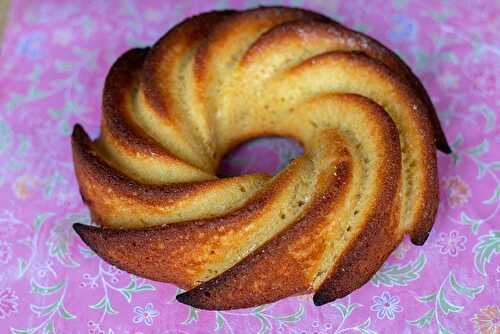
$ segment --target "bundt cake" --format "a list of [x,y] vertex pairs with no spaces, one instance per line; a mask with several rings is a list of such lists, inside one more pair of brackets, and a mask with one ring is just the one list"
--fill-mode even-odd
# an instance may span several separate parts
[[[174,27],[150,49],[133,49],[121,56],[112,67],[105,82],[101,134],[95,141],[91,141],[81,126],[75,125],[72,137],[74,165],[82,197],[99,227],[75,224],[74,228],[86,244],[106,261],[128,272],[159,281],[173,283],[188,291],[176,296],[180,302],[204,309],[229,309],[256,306],[296,294],[314,293],[314,304],[321,305],[347,295],[368,281],[407,233],[417,246],[424,243],[432,226],[439,201],[436,158],[436,147],[447,153],[449,148],[430,99],[418,79],[398,56],[373,39],[343,26],[324,16],[301,9],[281,7],[263,7],[250,10],[211,12],[190,18]],[[255,174],[219,179],[216,173],[219,160],[235,146],[249,139],[267,135],[292,137],[303,145],[304,153],[276,175]]]

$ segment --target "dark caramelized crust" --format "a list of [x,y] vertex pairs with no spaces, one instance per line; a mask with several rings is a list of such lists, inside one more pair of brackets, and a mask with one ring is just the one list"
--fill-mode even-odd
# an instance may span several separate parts
[[[345,248],[329,275],[315,293],[313,299],[315,305],[320,306],[345,296],[367,283],[383,264],[386,259],[401,241],[402,235],[394,232],[394,224],[397,225],[399,220],[399,206],[395,200],[392,207],[386,205],[386,201],[379,201],[374,211],[373,216],[369,217],[364,229],[357,235],[355,241]],[[391,194],[387,191],[384,195],[386,200],[391,201]],[[399,188],[399,182],[395,180],[394,184]]]
[[[225,256],[233,252],[241,257],[255,250],[259,238],[257,234],[268,228],[267,224],[270,216],[275,215],[275,207],[278,201],[278,211],[286,205],[284,199],[289,199],[293,188],[297,187],[294,177],[300,170],[307,168],[301,160],[296,160],[291,168],[284,171],[277,177],[261,192],[252,198],[245,206],[222,217],[209,220],[199,220],[186,223],[169,224],[151,229],[128,230],[103,229],[82,225],[75,225],[75,229],[85,242],[98,254],[111,263],[124,270],[149,278],[174,283],[184,288],[191,287],[221,272],[237,262],[235,258],[228,264]],[[265,242],[273,235],[263,236],[261,243]],[[253,239],[256,245],[251,248],[248,241]]]
[[[298,294],[314,293],[314,304],[321,305],[347,295],[367,282],[406,234],[419,246],[427,239],[439,204],[436,155],[436,146],[445,153],[450,150],[430,98],[419,80],[397,55],[372,38],[349,29],[322,15],[297,8],[262,7],[240,12],[230,11],[205,13],[185,20],[166,33],[151,49],[131,49],[117,60],[107,76],[103,96],[103,114],[100,137],[93,142],[79,124],[75,126],[72,136],[73,161],[82,197],[99,227],[75,224],[74,229],[88,246],[106,261],[125,271],[151,279],[175,284],[187,291],[176,297],[181,302],[198,308],[218,310],[250,307]],[[293,137],[304,146],[304,155],[294,160],[276,176],[256,174],[220,179],[215,174],[218,160],[234,146],[250,138],[264,135]]]
[[[369,119],[377,123],[378,132],[373,133],[384,156],[378,164],[374,162],[376,190],[370,190],[367,195],[371,199],[364,210],[355,210],[360,220],[360,226],[354,221],[340,223],[335,221],[344,220],[342,204],[348,200],[352,185],[353,163],[351,153],[357,155],[356,148],[334,136],[328,136],[329,140],[336,142],[339,148],[335,150],[333,155],[337,158],[320,178],[322,186],[318,187],[313,202],[303,217],[290,227],[256,251],[252,257],[248,257],[224,273],[178,296],[179,301],[199,308],[208,309],[244,308],[261,303],[269,303],[291,295],[318,290],[314,298],[322,301],[319,305],[338,298],[338,290],[341,286],[350,291],[354,290],[370,279],[383,262],[388,254],[397,246],[402,236],[398,229],[399,216],[397,198],[401,168],[399,143],[397,129],[390,119],[378,106],[358,97],[348,96],[368,108],[360,112],[368,112],[364,120]],[[339,254],[338,264],[329,271],[321,272],[319,264],[325,253],[331,252],[332,232],[350,241],[346,249]],[[319,288],[315,280],[323,274],[326,278]],[[344,118],[348,125],[352,121]],[[330,99],[326,96],[317,100]],[[341,102],[337,98],[333,102]],[[351,215],[353,210],[347,210]]]
[[[332,178],[324,193],[319,195],[305,216],[292,226],[255,251],[253,256],[248,257],[221,275],[206,282],[196,288],[177,296],[180,302],[204,309],[221,309],[244,308],[259,304],[268,303],[293,295],[311,291],[311,284],[309,274],[311,264],[320,258],[328,247],[328,240],[318,240],[321,231],[327,227],[329,223],[327,216],[335,204],[343,200],[342,196],[349,182],[350,172],[349,160],[341,163],[334,169],[338,177]],[[293,256],[293,250],[299,250],[303,254]]]
[[[392,98],[405,105],[404,109],[398,109],[388,104],[387,97],[374,93],[372,97],[376,102],[385,107],[397,125],[400,136],[403,159],[402,197],[413,196],[413,192],[418,191],[418,195],[401,203],[401,210],[407,210],[408,214],[402,211],[400,223],[409,234],[413,243],[421,246],[428,236],[433,224],[439,203],[439,190],[437,174],[437,162],[431,124],[423,104],[409,86],[385,66],[363,54],[343,52],[328,52],[309,59],[290,69],[288,77],[296,76],[313,71],[321,72],[324,67],[329,67],[333,71],[333,66],[349,69],[342,74],[347,75],[359,75],[359,83],[370,81],[379,82],[380,86],[386,83],[388,90],[397,90],[397,92],[391,91]],[[347,82],[354,81],[351,77],[344,80]]]

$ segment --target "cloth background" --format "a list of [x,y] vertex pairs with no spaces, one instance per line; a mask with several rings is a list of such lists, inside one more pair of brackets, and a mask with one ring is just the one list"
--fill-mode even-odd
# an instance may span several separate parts
[[[500,132],[499,128],[500,92],[500,6],[498,1],[417,1],[403,0],[381,1],[241,1],[237,0],[217,1],[68,1],[46,0],[42,1],[17,1],[11,4],[0,61],[0,333],[7,333],[264,333],[500,333],[500,214]],[[454,152],[448,156],[438,153],[441,190],[441,203],[435,226],[424,247],[415,247],[405,240],[370,282],[347,297],[319,308],[313,306],[310,296],[292,297],[274,304],[243,310],[216,312],[199,311],[175,302],[176,287],[135,277],[108,265],[93,254],[78,238],[70,226],[76,222],[88,222],[89,215],[80,198],[72,167],[69,135],[75,122],[83,124],[93,137],[97,136],[100,120],[101,93],[105,76],[112,62],[127,49],[152,44],[175,23],[198,12],[224,8],[248,8],[260,4],[283,4],[301,6],[322,12],[353,28],[370,34],[397,52],[414,69],[429,91]],[[301,150],[286,140],[259,139],[240,148],[222,165],[227,174],[244,173],[259,170],[274,172]]]

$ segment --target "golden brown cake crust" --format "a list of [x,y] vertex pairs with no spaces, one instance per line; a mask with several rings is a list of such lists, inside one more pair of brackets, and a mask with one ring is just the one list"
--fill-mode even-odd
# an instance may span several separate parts
[[172,118],[169,109],[170,99],[169,92],[161,89],[163,80],[160,66],[168,66],[168,60],[164,61],[165,54],[172,47],[177,47],[181,39],[183,43],[189,44],[204,37],[208,30],[229,15],[235,13],[234,11],[216,11],[198,15],[198,16],[189,18],[180,23],[156,42],[142,70],[141,84],[147,99],[154,106],[153,110],[168,119]]
[[81,224],[75,225],[75,229],[82,239],[98,254],[114,265],[127,271],[152,279],[174,283],[184,288],[190,288],[200,283],[194,279],[203,268],[203,256],[224,256],[219,243],[219,236],[240,230],[245,231],[245,226],[260,218],[269,208],[269,203],[276,200],[279,194],[288,189],[285,187],[293,173],[292,169],[282,172],[279,178],[275,178],[274,182],[263,191],[251,199],[247,205],[222,217],[208,220],[201,220],[182,223],[170,224],[148,229],[130,230],[102,229]]
[[320,39],[331,39],[343,43],[346,50],[355,50],[381,62],[401,77],[406,80],[425,106],[425,110],[428,118],[432,124],[437,148],[445,153],[451,153],[451,151],[432,102],[427,92],[418,78],[413,73],[406,63],[396,54],[379,42],[363,33],[354,31],[332,20],[320,20],[308,19],[286,22],[278,25],[263,34],[255,44],[250,47],[242,61],[251,61],[252,55],[258,54],[262,48],[278,44],[288,43],[288,39],[303,38],[306,34],[311,43]]
[[[338,165],[336,171],[338,177],[332,180],[323,196],[314,204],[309,212],[295,224],[255,251],[255,255],[247,258],[219,276],[186,293],[177,296],[177,300],[198,308],[209,309],[219,309],[244,308],[259,304],[272,302],[288,296],[310,291],[310,283],[306,278],[307,262],[289,255],[289,248],[293,242],[302,239],[310,241],[316,237],[324,220],[324,216],[333,203],[343,200],[342,195],[349,180],[350,166],[347,160]],[[318,258],[324,251],[325,245],[321,243],[314,243],[315,247],[308,252],[308,258]]]
[[[307,272],[311,259],[315,259],[325,251],[326,246],[319,241],[321,232],[329,222],[328,215],[337,210],[336,206],[346,200],[349,185],[352,181],[352,158],[348,150],[344,148],[336,151],[335,156],[339,158],[332,173],[336,177],[327,177],[322,181],[327,183],[324,191],[319,193],[306,214],[296,223],[271,240],[256,251],[254,256],[248,257],[221,275],[177,297],[182,302],[199,308],[208,309],[243,308],[262,303],[269,303],[291,295],[315,290],[307,276]],[[370,117],[375,118],[381,129],[384,155],[387,162],[378,177],[378,182],[375,205],[370,210],[366,222],[350,244],[340,256],[340,259],[316,292],[314,298],[316,305],[321,305],[341,297],[342,291],[347,294],[367,282],[403,237],[396,231],[399,211],[396,199],[401,169],[399,141],[397,129],[385,112],[376,105],[365,99],[358,99],[359,103],[365,104],[367,108],[371,108]],[[289,249],[294,247],[301,250],[308,249],[305,257],[294,257]],[[338,145],[345,148],[345,142]],[[304,245],[314,245],[308,248]]]
[[424,107],[422,103],[409,86],[396,75],[383,65],[361,53],[349,52],[328,52],[311,58],[288,70],[292,77],[295,73],[307,71],[310,68],[325,64],[341,62],[345,67],[352,66],[366,73],[370,70],[374,71],[376,75],[389,81],[398,89],[405,104],[412,109],[409,115],[414,126],[418,129],[418,138],[413,138],[422,141],[421,152],[421,162],[424,166],[423,170],[425,173],[422,178],[421,183],[421,187],[422,191],[419,203],[411,203],[411,205],[416,205],[414,217],[416,217],[410,226],[409,233],[413,242],[418,245],[422,245],[425,242],[432,227],[439,203],[439,189],[437,175],[437,163],[435,155],[435,150],[434,139],[432,136],[431,124]]
[[[203,309],[234,309],[269,303],[292,295],[314,293],[314,304],[321,305],[347,295],[367,282],[406,234],[417,245],[424,244],[432,227],[439,202],[436,150],[450,151],[430,98],[419,80],[397,55],[375,40],[314,12],[287,7],[261,7],[250,10],[211,12],[189,18],[175,26],[150,48],[130,50],[119,58],[108,73],[103,94],[103,112],[100,136],[93,142],[79,124],[75,126],[72,136],[73,161],[82,197],[99,227],[75,224],[74,229],[91,249],[108,262],[128,272],[159,281],[171,283],[188,290],[176,297],[179,301]],[[265,135],[276,135],[294,138],[304,146],[304,153],[275,176],[256,174],[221,179],[214,175],[218,162],[231,148],[246,140]]]

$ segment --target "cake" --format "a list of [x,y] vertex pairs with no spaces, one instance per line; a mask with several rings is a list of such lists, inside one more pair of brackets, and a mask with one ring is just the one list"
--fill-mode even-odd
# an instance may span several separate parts
[[[152,48],[127,50],[113,65],[104,84],[101,135],[93,142],[80,125],[75,125],[72,137],[74,166],[82,197],[98,227],[75,224],[74,229],[88,246],[106,261],[125,271],[154,280],[175,284],[186,291],[176,297],[178,301],[198,308],[220,310],[255,306],[299,294],[314,293],[314,304],[321,305],[347,295],[367,282],[406,234],[416,246],[424,243],[432,227],[439,202],[436,155],[436,147],[447,154],[450,150],[429,96],[418,79],[397,55],[372,38],[349,29],[322,15],[301,9],[282,7],[261,7],[243,11],[220,11],[201,14],[187,19],[170,30]],[[239,144],[250,139],[269,135],[291,137],[303,145],[304,152],[275,176],[259,173],[219,179],[215,173],[222,157]]]

